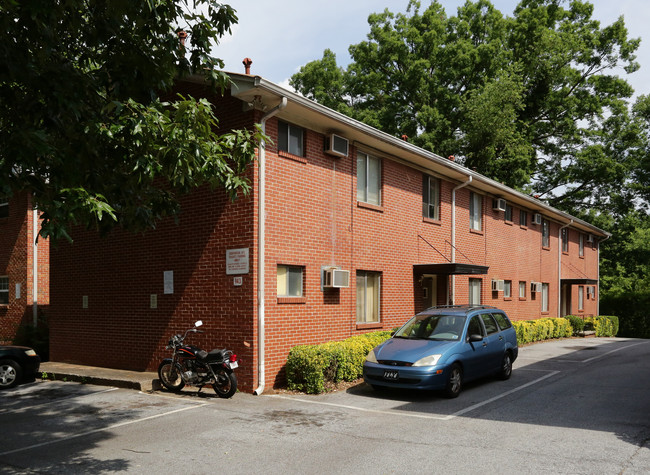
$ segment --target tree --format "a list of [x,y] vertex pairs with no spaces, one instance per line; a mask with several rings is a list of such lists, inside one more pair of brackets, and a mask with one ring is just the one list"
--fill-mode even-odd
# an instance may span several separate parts
[[[411,1],[405,13],[384,12],[370,15],[368,39],[349,48],[353,62],[344,70],[338,67],[331,52],[302,68],[292,79],[292,85],[303,94],[396,136],[407,135],[414,143],[443,156],[455,155],[464,165],[515,188],[539,194],[552,205],[575,212],[598,206],[605,210],[610,199],[602,190],[619,189],[630,182],[630,162],[626,149],[634,144],[622,143],[623,139],[634,141],[628,114],[628,101],[634,92],[627,82],[614,74],[619,67],[630,73],[639,68],[634,55],[640,40],[628,38],[623,18],[604,28],[592,17],[594,5],[575,0],[564,9],[562,0],[522,0],[511,17],[505,17],[487,0],[468,1],[450,17],[436,0],[423,10],[419,1]],[[316,83],[328,72],[332,88],[318,89]],[[611,133],[623,131],[622,139],[612,140]]]
[[[44,217],[40,235],[56,239],[68,235],[69,226],[76,223],[106,232],[115,226],[137,231],[153,227],[158,219],[178,212],[178,196],[202,184],[224,188],[232,196],[249,188],[242,174],[254,155],[258,132],[243,130],[219,134],[215,117],[208,101],[179,96],[163,102],[177,79],[190,74],[203,74],[210,86],[224,88],[228,76],[217,71],[224,63],[209,55],[210,48],[238,20],[232,7],[203,0],[194,1],[191,10],[186,0],[61,0],[50,2],[35,0],[6,0],[0,6],[0,193],[7,196],[23,191],[31,192]],[[178,33],[181,28],[189,34],[188,46],[181,46]]]

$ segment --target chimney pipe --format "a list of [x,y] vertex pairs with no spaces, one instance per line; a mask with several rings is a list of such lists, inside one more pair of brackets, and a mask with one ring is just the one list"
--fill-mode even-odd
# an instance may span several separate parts
[[189,36],[188,33],[183,30],[181,30],[177,32],[178,37],[183,48],[185,47],[185,42],[188,36]]
[[451,161],[455,161],[455,156],[453,155],[451,155],[447,158]]
[[252,63],[253,62],[251,58],[246,57],[242,62],[245,67],[245,74],[250,75],[250,67]]

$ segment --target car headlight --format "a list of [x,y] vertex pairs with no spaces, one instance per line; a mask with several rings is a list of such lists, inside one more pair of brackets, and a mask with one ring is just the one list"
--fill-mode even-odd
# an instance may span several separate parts
[[32,349],[28,349],[30,350],[25,350],[25,354],[28,356],[36,356],[36,352]]
[[412,366],[435,366],[438,362],[442,355],[441,354],[437,354],[435,355],[430,355],[423,358],[415,362]]
[[374,350],[371,350],[368,354],[365,361],[373,363],[378,363],[378,362],[375,355]]

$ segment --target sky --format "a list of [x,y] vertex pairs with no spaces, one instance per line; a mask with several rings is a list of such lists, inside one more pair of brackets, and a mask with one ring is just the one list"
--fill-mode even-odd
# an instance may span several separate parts
[[[290,77],[308,62],[322,58],[323,51],[328,48],[335,52],[338,65],[345,67],[350,61],[347,47],[367,39],[369,28],[367,20],[370,14],[383,11],[387,7],[392,13],[405,12],[409,0],[329,0],[325,2],[309,0],[285,0],[278,2],[264,0],[231,0],[224,2],[229,4],[237,11],[238,23],[213,51],[214,55],[224,60],[226,71],[244,73],[242,60],[247,57],[252,59],[251,73],[286,87]],[[637,60],[641,66],[640,70],[630,75],[621,70],[617,73],[625,77],[635,90],[636,95],[650,94],[650,0],[591,0],[594,7],[594,17],[601,22],[601,27],[611,24],[622,14],[628,29],[628,38],[641,38],[641,45],[637,52]],[[491,0],[495,7],[505,15],[510,17],[519,0]],[[449,16],[456,15],[457,9],[465,0],[439,0]],[[422,10],[429,4],[427,0],[421,0]]]

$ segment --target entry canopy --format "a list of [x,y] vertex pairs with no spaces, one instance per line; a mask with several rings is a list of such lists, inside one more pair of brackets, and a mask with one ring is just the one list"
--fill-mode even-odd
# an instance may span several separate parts
[[447,275],[468,275],[466,274],[480,275],[487,274],[489,268],[488,266],[484,266],[472,264],[452,263],[440,263],[438,264],[414,264],[413,268],[416,275],[428,274]]
[[564,285],[593,285],[598,284],[598,280],[596,279],[582,278],[578,278],[576,279],[561,279],[561,284]]

